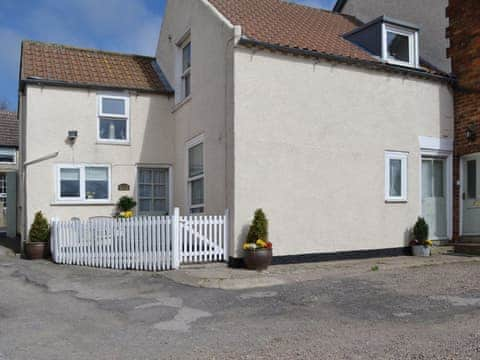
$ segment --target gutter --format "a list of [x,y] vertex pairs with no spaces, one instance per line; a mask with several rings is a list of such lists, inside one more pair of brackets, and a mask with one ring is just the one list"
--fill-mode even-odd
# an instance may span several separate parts
[[55,80],[51,80],[40,78],[29,78],[25,79],[20,79],[20,90],[23,90],[25,85],[29,84],[34,85],[42,85],[62,87],[75,88],[80,88],[84,89],[112,91],[126,90],[139,92],[144,93],[159,94],[168,95],[172,95],[174,91],[164,91],[138,88],[124,87],[110,86],[104,85],[94,84],[72,83],[63,81]]
[[278,45],[267,43],[244,37],[239,40],[239,45],[258,47],[270,50],[293,54],[294,55],[304,56],[324,59],[330,61],[359,66],[365,68],[410,75],[437,81],[446,82],[450,84],[455,83],[455,79],[449,76],[429,73],[423,70],[413,69],[406,67],[378,62],[357,59],[309,50]]
[[52,153],[41,157],[33,160],[28,161],[23,163],[23,167],[25,168],[30,165],[54,158],[58,156],[59,154],[58,150],[57,152]]

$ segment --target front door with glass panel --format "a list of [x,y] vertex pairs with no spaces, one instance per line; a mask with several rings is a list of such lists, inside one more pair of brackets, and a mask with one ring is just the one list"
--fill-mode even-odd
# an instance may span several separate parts
[[429,238],[435,240],[448,238],[447,229],[447,215],[446,160],[442,158],[434,158],[422,157],[422,215],[429,226]]
[[480,154],[464,157],[462,162],[463,170],[463,192],[462,196],[463,202],[463,235],[480,235]]
[[160,216],[169,214],[169,168],[150,168],[142,167],[138,169],[138,203],[137,207],[139,215]]

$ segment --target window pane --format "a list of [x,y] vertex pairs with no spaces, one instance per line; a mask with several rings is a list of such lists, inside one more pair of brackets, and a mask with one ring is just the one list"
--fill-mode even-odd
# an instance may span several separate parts
[[100,139],[119,140],[126,140],[126,136],[127,132],[126,130],[127,120],[123,119],[114,119],[100,118]]
[[477,177],[476,160],[469,160],[471,161],[467,161],[467,197],[470,199],[476,199],[477,189],[476,190]]
[[402,195],[401,191],[402,187],[402,161],[399,159],[391,159],[390,162],[390,196],[393,197],[401,197]]
[[60,169],[60,197],[65,198],[76,198],[80,197],[80,169]]
[[85,167],[85,195],[87,199],[109,199],[109,187],[108,172],[108,168],[102,167]]
[[191,182],[191,205],[199,205],[204,203],[204,182],[203,178]]
[[102,111],[104,114],[125,115],[126,110],[125,109],[125,100],[121,99],[103,98],[102,101]]
[[155,185],[154,188],[154,192],[153,197],[157,198],[161,198],[162,199],[167,198],[166,189],[167,189],[166,186],[159,185]]
[[139,211],[143,212],[147,212],[151,211],[152,201],[148,199],[141,199],[139,202]]
[[4,154],[0,153],[0,163],[13,163],[15,160],[15,158],[13,154]]
[[182,64],[183,68],[183,72],[184,72],[191,67],[191,43],[189,43],[183,48],[182,53],[183,62]]
[[183,78],[184,93],[184,97],[188,97],[190,95],[191,89],[191,79],[190,74],[186,74]]
[[410,55],[409,38],[408,36],[395,33],[391,32],[387,32],[387,47],[388,57],[399,61],[410,62]]
[[429,198],[433,196],[432,185],[432,161],[430,160],[423,160],[422,163],[422,197],[425,198]]
[[142,184],[140,186],[139,193],[140,197],[151,197],[152,195],[152,185],[148,185]]
[[434,160],[433,163],[433,180],[434,196],[437,197],[444,197],[444,164],[443,160]]
[[166,212],[168,211],[167,206],[167,201],[165,200],[154,200],[153,205],[153,211],[158,212]]
[[203,174],[203,144],[201,143],[189,149],[189,177],[192,177],[197,176]]
[[146,184],[144,183],[150,184],[152,181],[152,170],[148,169],[141,168],[139,172],[139,176],[140,178],[139,182]]
[[198,208],[194,208],[190,209],[190,212],[193,214],[199,213],[203,213],[204,211],[204,207],[196,207]]

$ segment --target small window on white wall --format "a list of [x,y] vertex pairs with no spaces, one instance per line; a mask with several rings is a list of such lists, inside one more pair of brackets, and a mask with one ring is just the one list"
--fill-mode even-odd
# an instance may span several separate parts
[[103,94],[98,96],[98,140],[104,142],[129,142],[129,100],[128,96]]
[[190,31],[186,32],[176,44],[176,53],[175,76],[175,83],[176,81],[175,90],[175,97],[176,103],[179,103],[186,99],[190,97],[191,93],[191,82],[192,54],[192,46],[190,36]]
[[89,164],[67,165],[57,165],[57,200],[64,202],[102,202],[109,201],[111,197],[111,170],[109,165],[87,165]]
[[391,202],[403,202],[407,201],[407,173],[408,169],[407,164],[408,154],[403,152],[385,152],[385,200]]
[[203,136],[200,136],[187,143],[187,161],[188,167],[187,172],[187,183],[189,212],[193,214],[203,213],[205,207],[204,180],[205,176],[204,169],[204,151]]

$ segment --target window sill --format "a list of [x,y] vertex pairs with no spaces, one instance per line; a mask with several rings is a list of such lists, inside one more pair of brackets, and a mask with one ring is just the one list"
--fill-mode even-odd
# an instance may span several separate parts
[[408,200],[402,199],[397,200],[395,199],[386,199],[385,202],[387,204],[394,204],[398,203],[400,204],[404,203],[408,203]]
[[192,98],[192,95],[189,95],[189,96],[185,98],[176,104],[175,105],[172,110],[172,113],[175,113],[177,111],[186,104],[190,102]]
[[96,144],[99,145],[114,145],[127,146],[131,146],[131,145],[130,141],[115,141],[101,140],[97,140]]
[[60,201],[56,201],[51,203],[50,205],[53,206],[110,206],[117,205],[109,200],[107,201],[94,201],[90,202],[80,201],[64,201],[66,202]]

